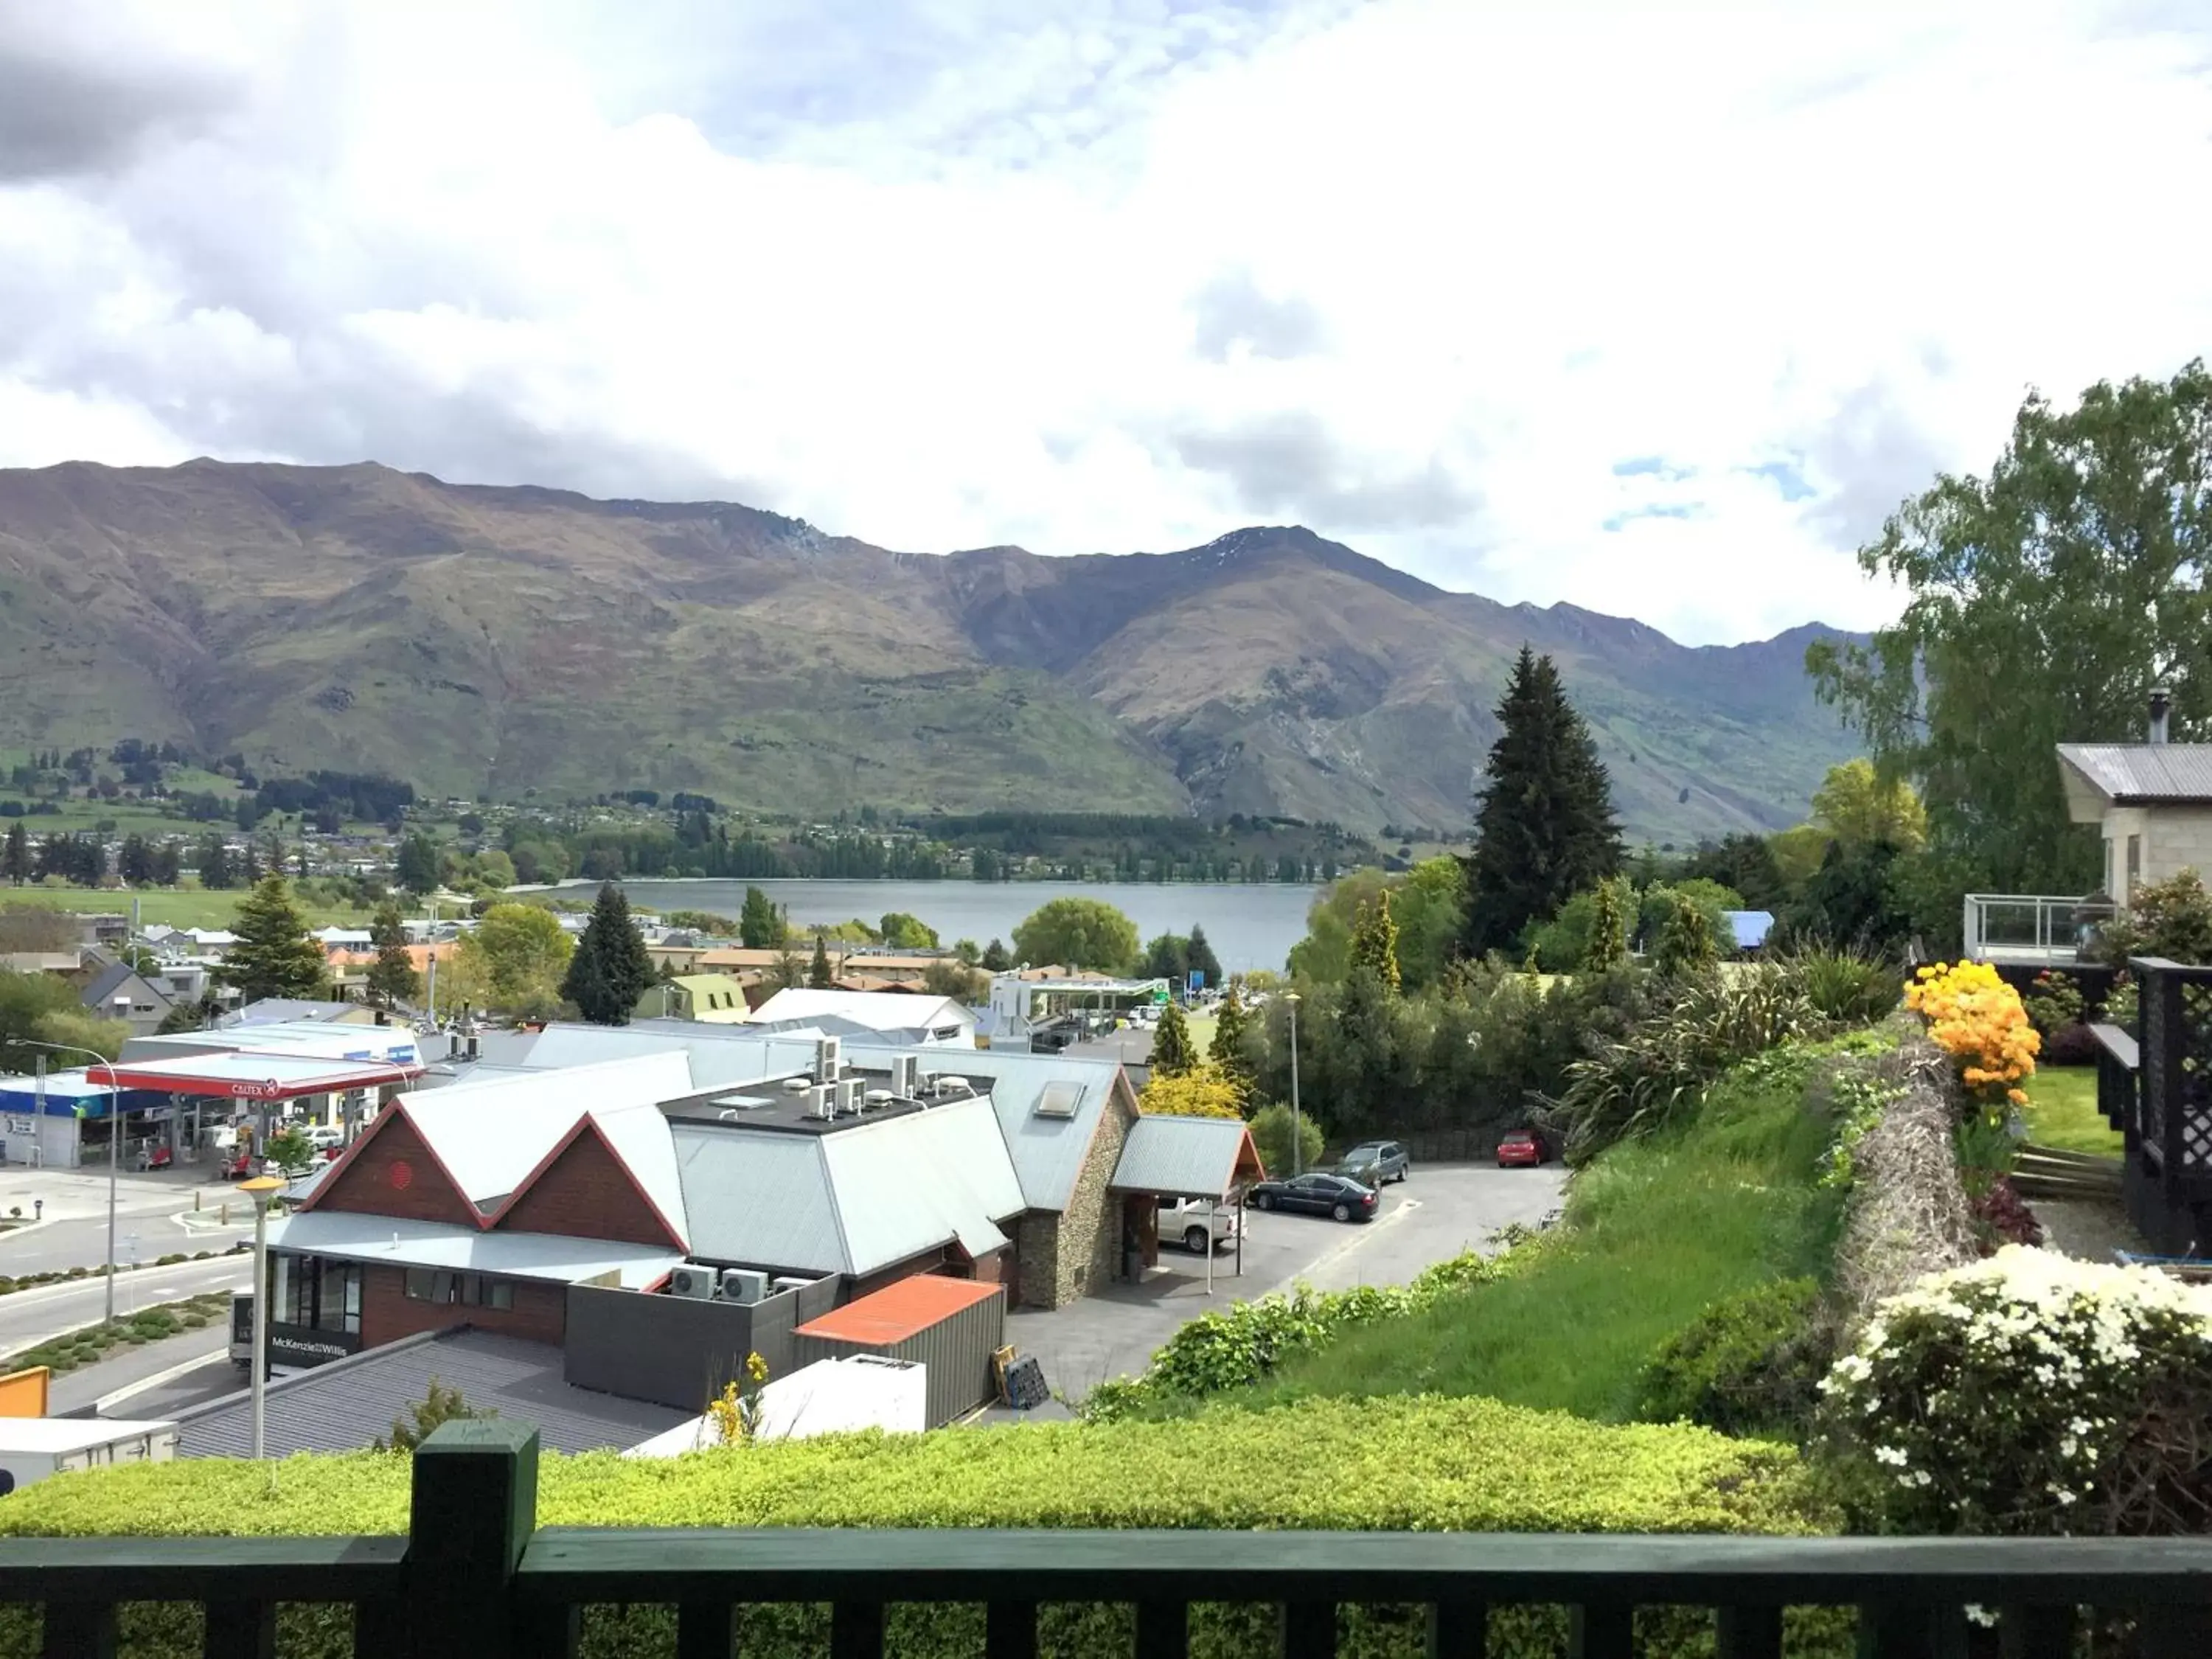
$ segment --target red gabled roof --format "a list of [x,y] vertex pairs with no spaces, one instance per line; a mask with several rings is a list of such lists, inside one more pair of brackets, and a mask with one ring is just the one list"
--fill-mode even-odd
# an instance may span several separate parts
[[[483,1224],[488,1229],[505,1225],[510,1214],[545,1185],[565,1173],[563,1161],[577,1146],[596,1146],[620,1176],[630,1195],[635,1196],[657,1237],[640,1240],[602,1227],[574,1235],[580,1237],[617,1238],[636,1243],[666,1243],[681,1252],[690,1247],[675,1225],[647,1193],[592,1116],[586,1114],[556,1143]],[[544,1227],[523,1228],[524,1231],[559,1232],[564,1230]]]

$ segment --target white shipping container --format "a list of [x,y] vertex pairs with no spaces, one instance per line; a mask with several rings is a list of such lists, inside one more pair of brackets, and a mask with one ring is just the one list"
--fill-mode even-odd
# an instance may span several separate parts
[[27,1419],[0,1418],[0,1496],[56,1474],[123,1463],[173,1461],[178,1431],[173,1421],[43,1418]]
[[[866,1355],[823,1359],[765,1384],[762,1392],[758,1438],[774,1440],[877,1428],[890,1431],[921,1432],[927,1427],[927,1368],[921,1363]],[[702,1415],[625,1451],[626,1456],[667,1457],[719,1444],[711,1420]]]

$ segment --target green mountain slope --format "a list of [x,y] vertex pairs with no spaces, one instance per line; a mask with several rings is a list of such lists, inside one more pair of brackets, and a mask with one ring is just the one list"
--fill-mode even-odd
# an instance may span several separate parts
[[1807,632],[1729,650],[1689,650],[1633,622],[1444,592],[1302,530],[1248,529],[1185,553],[1046,559],[1005,547],[938,556],[892,553],[739,505],[601,502],[554,490],[457,486],[370,465],[315,469],[197,461],[173,469],[0,471],[0,745],[167,738],[280,769],[387,769],[434,793],[567,794],[628,787],[700,790],[757,809],[811,814],[860,804],[960,811],[1004,806],[1334,817],[1352,827],[1463,822],[1506,665],[1523,639],[1558,657],[1605,750],[1631,834],[1666,841],[1796,821],[1825,766],[1849,751],[1832,719],[1813,705],[1800,668]]

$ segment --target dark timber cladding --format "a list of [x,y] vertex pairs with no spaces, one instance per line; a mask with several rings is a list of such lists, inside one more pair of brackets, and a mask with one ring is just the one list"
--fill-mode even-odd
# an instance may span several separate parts
[[924,1364],[928,1427],[937,1428],[991,1401],[995,1390],[990,1357],[1004,1343],[1006,1296],[1001,1285],[931,1274],[915,1274],[797,1328],[797,1362],[801,1367],[817,1361],[865,1352]]
[[834,1275],[753,1304],[653,1294],[580,1284],[568,1286],[563,1376],[571,1385],[697,1412],[723,1384],[741,1376],[747,1354],[759,1352],[775,1378],[798,1368],[795,1326],[834,1307],[840,1284]]

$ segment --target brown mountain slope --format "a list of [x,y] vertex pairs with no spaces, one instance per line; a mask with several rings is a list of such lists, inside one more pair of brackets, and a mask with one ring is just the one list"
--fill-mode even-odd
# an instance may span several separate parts
[[1265,813],[1336,818],[1355,827],[1463,822],[1506,666],[1523,640],[1557,656],[1602,743],[1632,834],[1666,840],[1796,821],[1823,768],[1847,748],[1803,684],[1803,633],[1753,647],[1688,651],[1643,626],[1565,607],[1510,607],[1434,588],[1302,530],[1245,530],[1180,554],[1043,559],[1009,547],[934,556],[892,553],[739,505],[601,502],[555,490],[457,486],[370,465],[314,469],[199,461],[165,471],[72,465],[0,474],[0,746],[165,737],[279,768],[386,769],[434,792],[571,794],[623,787],[699,789],[761,810],[813,813],[860,803],[933,811],[994,807]]

